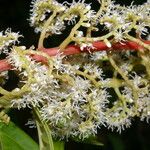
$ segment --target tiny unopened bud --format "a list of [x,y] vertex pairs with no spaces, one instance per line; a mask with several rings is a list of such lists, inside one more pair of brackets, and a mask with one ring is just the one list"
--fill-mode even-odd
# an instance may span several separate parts
[[104,39],[104,41],[108,48],[109,47],[110,48],[112,46],[110,42],[106,39]]

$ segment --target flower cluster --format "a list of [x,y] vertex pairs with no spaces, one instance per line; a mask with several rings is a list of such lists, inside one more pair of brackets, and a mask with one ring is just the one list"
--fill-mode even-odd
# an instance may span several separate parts
[[13,45],[17,42],[18,42],[18,38],[21,37],[18,33],[12,32],[11,33],[11,29],[7,29],[4,33],[2,32],[0,32],[0,54],[3,53],[8,53],[8,48],[6,47]]
[[[65,29],[67,25],[73,24],[77,24],[75,28],[74,33],[70,35],[70,40],[68,43],[72,42],[72,41],[81,46],[82,49],[83,45],[88,46],[93,41],[103,40],[107,43],[107,39],[113,36],[113,38],[117,43],[117,41],[122,42],[128,39],[128,33],[134,29],[139,36],[148,34],[148,27],[150,26],[149,17],[149,1],[148,1],[142,5],[137,6],[132,4],[126,7],[115,3],[114,1],[102,1],[100,10],[96,14],[95,10],[92,10],[91,4],[86,4],[84,0],[76,2],[69,3],[66,1],[62,4],[59,3],[53,0],[43,0],[41,1],[37,0],[32,1],[32,7],[30,21],[31,26],[34,26],[36,31],[41,32],[46,24],[48,24],[46,27],[46,31],[48,35],[57,34],[61,34],[64,29]],[[89,37],[89,33],[85,34],[80,29],[81,26],[86,28],[92,32],[102,32],[98,25],[104,25],[104,30],[109,31],[108,36],[103,36],[107,38],[106,39],[102,37],[98,38],[96,37],[92,39],[86,37]],[[78,23],[77,21],[80,17],[80,21]],[[79,37],[83,37],[79,41]]]
[[[105,88],[101,89],[95,87],[96,82],[95,78],[98,80],[102,80],[102,70],[94,62],[91,67],[91,62],[88,63],[87,57],[79,56],[81,57],[77,59],[83,59],[85,65],[81,64],[73,64],[63,62],[65,61],[69,61],[70,58],[58,56],[56,56],[52,59],[53,69],[49,70],[45,65],[37,64],[33,61],[27,56],[23,59],[21,59],[21,55],[17,55],[15,50],[13,50],[8,59],[13,66],[18,70],[20,70],[20,76],[22,75],[28,79],[27,81],[24,80],[20,81],[26,84],[21,88],[16,88],[14,91],[22,90],[25,85],[28,84],[28,90],[22,96],[12,99],[12,107],[24,108],[27,107],[39,107],[42,105],[40,112],[41,112],[43,120],[47,121],[53,130],[52,131],[53,134],[59,136],[61,138],[73,136],[87,137],[92,134],[95,134],[97,128],[100,124],[104,124],[106,120],[104,113],[105,106],[108,102],[107,98],[109,96]],[[87,73],[83,73],[82,71],[78,70],[81,66]],[[29,81],[31,74],[32,74],[33,81]],[[30,64],[27,69],[25,66],[27,63]],[[84,126],[89,126],[85,130]],[[90,126],[87,125],[90,123]],[[86,76],[88,77],[86,80]],[[22,49],[19,50],[22,51]],[[94,70],[91,69],[94,68]]]
[[[61,4],[54,0],[33,0],[30,21],[31,26],[35,27],[36,31],[41,32],[38,50],[32,48],[28,49],[23,46],[14,46],[7,55],[7,62],[12,65],[11,69],[15,71],[21,80],[12,91],[7,91],[1,87],[0,92],[1,93],[0,102],[6,103],[8,107],[19,108],[38,108],[42,119],[50,128],[53,136],[61,138],[78,137],[82,139],[86,138],[97,133],[97,129],[104,125],[113,130],[115,129],[120,132],[131,125],[133,119],[136,115],[142,120],[149,120],[150,116],[150,86],[149,82],[150,78],[150,49],[149,45],[145,43],[139,37],[137,39],[129,33],[133,29],[140,36],[147,32],[146,29],[150,24],[149,19],[149,2],[139,6],[132,5],[127,7],[118,5],[111,1],[100,0],[101,6],[98,12],[93,11],[90,4],[86,4],[84,0],[74,1],[71,3],[65,2]],[[68,37],[56,48],[53,48],[49,51],[44,49],[43,42],[48,35],[57,34],[61,34],[66,27],[70,23],[74,25]],[[13,33],[6,31],[6,35],[0,34],[0,48],[4,49],[15,42],[19,36],[17,33]],[[124,40],[139,43],[139,51],[134,51],[125,45]],[[102,51],[91,53],[94,49],[98,50],[93,42],[103,41],[103,47],[109,49],[109,51]],[[96,37],[92,37],[92,32],[101,32],[99,25],[103,25],[105,31],[110,31],[107,34]],[[114,43],[118,44],[121,41],[121,46],[126,48],[126,50],[118,51],[113,46]],[[74,55],[70,55],[73,48],[77,50],[78,54]],[[76,43],[72,48],[67,47],[71,41]],[[87,29],[86,34],[82,29],[83,27]],[[86,51],[88,53],[82,53]],[[40,60],[42,62],[36,62]]]
[[[50,18],[48,17],[52,15],[50,14],[54,12],[52,11],[56,11],[58,13],[62,12],[67,8],[61,4],[54,0],[33,0],[32,3],[33,4],[32,7],[31,11],[32,13],[30,19],[30,24],[31,26],[35,26],[36,27],[35,30],[36,32],[40,32],[43,28],[45,22],[47,18]],[[53,30],[59,31],[64,28],[63,26],[63,22],[60,21],[58,17],[55,21],[54,19],[54,17],[52,21],[52,22],[47,29],[47,32],[52,32],[52,34],[56,34],[55,33]]]
[[[22,96],[16,95],[11,101],[13,107],[23,108],[28,107],[39,107],[42,119],[46,121],[51,128],[53,136],[61,138],[75,137],[86,138],[97,133],[97,128],[103,125],[108,126],[108,128],[115,129],[120,132],[131,125],[131,119],[135,116],[141,116],[141,121],[145,118],[148,120],[150,116],[149,113],[149,82],[144,72],[140,75],[137,70],[133,69],[141,63],[133,65],[136,60],[138,61],[139,57],[133,55],[132,52],[125,52],[115,53],[110,57],[121,67],[120,70],[125,67],[125,74],[128,79],[128,81],[124,78],[124,74],[119,74],[122,76],[121,79],[116,71],[116,67],[110,60],[108,54],[105,54],[108,59],[104,59],[101,56],[101,52],[94,53],[89,56],[89,54],[85,54],[74,56],[65,56],[57,55],[51,58],[50,66],[43,65],[34,61],[28,56],[26,56],[22,59],[21,51],[27,51],[20,48],[18,52],[14,50],[10,54],[8,59],[15,68],[20,71],[20,76],[26,79],[19,81],[25,84],[21,87],[13,90],[18,92],[22,91],[27,84],[27,90],[23,92]],[[110,99],[114,97],[110,89],[114,91],[116,95],[115,101],[111,103]],[[109,77],[108,71],[114,69],[113,77]],[[107,67],[103,66],[103,62],[110,62]],[[95,55],[99,55],[99,58],[95,58]],[[144,69],[143,65],[140,69]],[[24,66],[28,65],[28,67]]]

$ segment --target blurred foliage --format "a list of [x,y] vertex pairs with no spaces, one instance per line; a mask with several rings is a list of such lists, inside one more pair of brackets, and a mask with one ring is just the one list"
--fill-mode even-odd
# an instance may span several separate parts
[[[140,150],[149,150],[150,148],[150,141],[149,143],[150,135],[150,125],[145,122],[140,122],[136,117],[134,121],[133,119],[133,124],[131,128],[127,129],[120,134],[114,131],[114,132],[105,128],[101,128],[99,131],[98,140],[104,144],[105,145],[100,147],[98,146],[94,146],[89,144],[85,144],[79,143],[72,141],[68,141],[66,144],[66,150],[74,150],[78,149],[87,150],[131,150],[135,149]],[[29,16],[29,12],[31,0],[0,0],[0,31],[5,30],[8,28],[12,28],[12,31],[17,32],[19,32],[25,37],[21,39],[21,45],[25,45],[29,47],[33,45],[37,45],[39,35],[38,35],[34,33],[34,29],[29,26],[29,22],[28,20]],[[30,118],[32,114],[29,113],[29,110],[25,109],[27,110],[11,110],[10,112],[11,120],[15,122],[18,125],[35,140],[38,141],[37,138],[36,129],[32,129],[25,125],[27,122],[28,118]],[[127,5],[131,4],[132,1],[128,0],[123,1],[117,0],[115,2],[123,5]],[[141,4],[146,1],[144,0],[134,0],[134,4]],[[11,85],[6,85],[10,87],[12,86],[13,88],[13,82],[17,82],[12,80]],[[54,38],[50,41],[55,40],[55,44],[53,45],[56,45],[58,41]],[[60,2],[64,0],[59,0]],[[94,6],[92,6],[96,8],[98,7]],[[63,38],[64,34],[62,37]]]
[[[29,136],[17,127],[14,123],[10,122],[8,125],[4,123],[0,122],[0,149],[3,150],[29,150],[27,149],[37,150],[39,149],[37,143],[34,142],[30,137],[31,136]],[[13,144],[13,148],[12,146]]]

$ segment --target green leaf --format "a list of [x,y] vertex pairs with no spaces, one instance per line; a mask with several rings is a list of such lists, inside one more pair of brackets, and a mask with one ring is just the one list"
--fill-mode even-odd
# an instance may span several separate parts
[[23,131],[19,128],[13,123],[11,122],[7,125],[4,123],[0,122],[0,150],[31,150],[29,149],[34,150],[39,150],[37,143],[33,141],[31,137],[30,137]]
[[73,138],[74,141],[81,143],[89,144],[99,146],[103,146],[103,143],[100,142],[97,136],[90,136],[90,137],[84,140],[82,140],[78,138]]
[[40,112],[38,108],[34,108],[34,116],[36,119],[36,123],[38,132],[39,140],[39,144],[40,150],[64,150],[65,146],[65,143],[62,141],[53,141],[51,134],[51,131],[48,125],[45,121],[41,120]]
[[37,131],[38,129],[39,144],[40,150],[54,150],[53,140],[52,138],[50,129],[47,123],[41,119],[40,112],[38,108],[34,108],[34,116],[36,119]]
[[65,142],[63,141],[53,141],[54,146],[54,150],[64,150],[65,148]]
[[96,136],[92,136],[88,138],[83,141],[85,143],[94,145],[99,146],[103,146],[103,143],[100,142]]

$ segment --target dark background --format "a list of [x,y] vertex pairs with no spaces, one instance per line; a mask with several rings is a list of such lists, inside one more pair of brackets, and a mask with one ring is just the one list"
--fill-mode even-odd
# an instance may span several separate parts
[[[87,150],[99,150],[97,149],[106,150],[134,150],[132,149],[141,150],[149,150],[150,148],[150,125],[145,122],[140,122],[138,118],[135,118],[132,122],[134,123],[133,124],[131,128],[127,129],[120,134],[116,132],[110,132],[112,131],[105,128],[101,128],[99,131],[99,141],[103,142],[104,146],[103,147],[99,147],[86,144],[77,143],[72,141],[68,142],[67,141],[66,148],[68,150],[74,150],[78,149]],[[34,33],[34,29],[33,28],[29,26],[29,21],[27,20],[29,17],[29,12],[31,0],[0,0],[0,31],[5,30],[10,27],[14,32],[19,32],[25,37],[21,39],[21,45],[26,45],[27,47],[28,48],[33,45],[36,47],[38,41],[39,35]],[[36,129],[30,129],[24,124],[26,123],[28,118],[30,118],[31,114],[29,114],[29,110],[25,110],[17,111],[19,110],[14,110],[9,114],[12,116],[12,120],[16,123],[31,136],[36,140],[37,140]],[[121,0],[123,1],[117,0],[116,2],[121,4],[128,5],[133,1]],[[134,0],[135,4],[141,4],[146,1],[144,0]],[[97,3],[96,2],[93,6],[96,10],[97,8]],[[55,43],[55,44],[59,43],[56,38]],[[95,1],[93,0],[88,0],[88,2]]]

